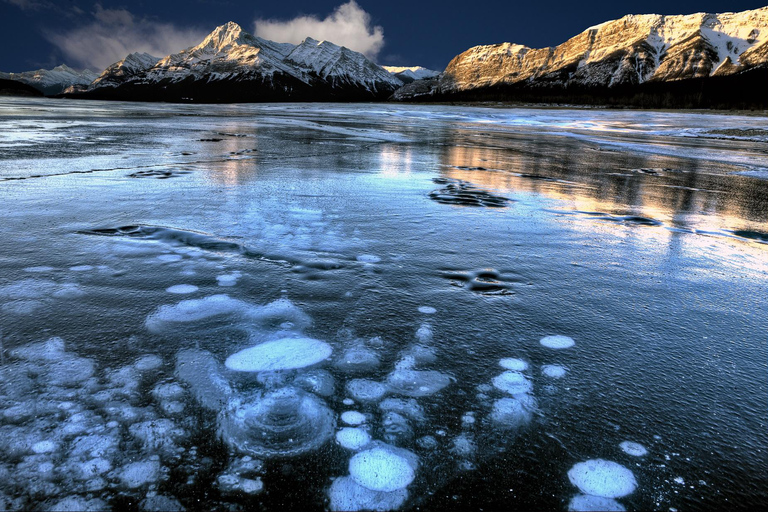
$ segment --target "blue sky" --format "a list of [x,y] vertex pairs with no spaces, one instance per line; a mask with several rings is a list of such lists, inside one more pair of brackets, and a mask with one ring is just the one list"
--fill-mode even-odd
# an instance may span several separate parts
[[329,1],[147,0],[125,1],[99,0],[0,0],[0,35],[3,51],[0,55],[0,71],[18,72],[65,63],[76,68],[88,67],[98,71],[132,51],[145,51],[160,56],[194,45],[217,26],[233,20],[249,32],[281,42],[297,42],[292,39],[310,36],[343,44],[366,54],[381,65],[417,65],[442,70],[452,57],[475,45],[508,42],[540,47],[556,45],[592,25],[628,14],[688,14],[698,12],[731,12],[763,7],[765,3],[743,0],[720,1],[656,0],[622,2],[608,1],[531,1],[443,0]]

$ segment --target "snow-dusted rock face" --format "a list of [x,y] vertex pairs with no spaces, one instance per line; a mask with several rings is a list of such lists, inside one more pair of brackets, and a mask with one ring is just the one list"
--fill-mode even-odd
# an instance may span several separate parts
[[153,67],[160,61],[160,57],[155,57],[147,53],[137,53],[130,54],[123,59],[111,65],[103,71],[101,75],[92,82],[89,88],[102,87],[115,87],[137,76]]
[[49,96],[58,94],[68,87],[76,85],[89,85],[99,75],[87,69],[81,72],[79,72],[63,64],[50,70],[41,69],[34,71],[30,71],[18,73],[6,73],[0,72],[0,78],[19,81],[31,86]]
[[109,67],[89,89],[87,96],[119,99],[223,101],[316,100],[343,99],[385,99],[403,83],[361,54],[326,41],[321,42],[308,38],[298,45],[270,41],[249,34],[233,21],[217,28],[199,44],[159,59],[143,54],[131,54],[123,60]]
[[441,72],[432,70],[419,66],[404,67],[390,66],[381,66],[387,71],[406,84],[418,80],[434,78],[438,76]]
[[768,63],[768,6],[759,9],[737,13],[711,14],[702,13],[676,16],[646,15],[630,15],[589,28],[559,46],[539,49],[508,43],[473,47],[450,61],[435,92],[450,93],[500,85],[521,84],[536,86],[602,86],[633,85],[649,82],[663,82],[738,73]]

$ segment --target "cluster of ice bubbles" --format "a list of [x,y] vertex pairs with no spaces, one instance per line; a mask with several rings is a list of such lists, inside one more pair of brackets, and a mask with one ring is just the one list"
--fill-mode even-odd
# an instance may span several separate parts
[[[58,338],[8,351],[12,362],[3,365],[0,398],[3,408],[0,442],[0,488],[17,498],[0,494],[5,508],[22,509],[42,503],[51,510],[110,508],[115,493],[135,499],[143,510],[182,510],[182,503],[165,491],[170,474],[186,476],[188,486],[212,471],[214,484],[222,498],[235,500],[264,491],[270,461],[301,457],[329,449],[344,461],[325,493],[331,510],[392,510],[413,505],[449,478],[443,468],[438,476],[431,466],[452,467],[454,472],[473,470],[486,457],[498,456],[500,443],[514,443],[515,433],[531,422],[537,411],[533,382],[524,360],[501,359],[505,371],[483,386],[485,400],[462,415],[458,432],[433,419],[441,412],[440,400],[455,384],[455,378],[439,370],[437,342],[428,316],[438,313],[433,307],[421,307],[422,320],[410,345],[395,348],[395,363],[388,367],[381,364],[391,346],[380,337],[361,339],[349,336],[333,344],[306,336],[310,317],[285,298],[259,306],[223,294],[161,306],[146,318],[145,329],[159,337],[184,331],[186,338],[202,335],[216,324],[236,325],[248,334],[244,346],[225,351],[189,345],[177,351],[173,362],[148,354],[121,368],[100,368],[94,360],[69,352]],[[204,462],[192,440],[205,436],[211,424],[228,451],[227,465],[217,469]],[[198,407],[207,422],[191,412]]]
[[[616,511],[620,512],[627,509],[616,499],[631,495],[636,489],[638,484],[632,471],[620,464],[612,461],[597,458],[577,463],[568,471],[568,477],[571,483],[581,491],[571,499],[568,505],[568,511]],[[542,337],[540,344],[545,347],[555,350],[562,350],[571,348],[575,346],[575,341],[570,337],[559,335]],[[644,457],[647,453],[646,448],[638,443],[630,441],[623,441],[619,446],[624,453],[636,457]],[[552,378],[563,378],[568,370],[563,366],[554,364],[542,365],[542,373],[546,376]]]

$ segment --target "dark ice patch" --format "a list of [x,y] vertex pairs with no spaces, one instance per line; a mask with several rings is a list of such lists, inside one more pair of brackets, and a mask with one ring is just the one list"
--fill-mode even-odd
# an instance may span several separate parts
[[499,208],[506,207],[511,200],[505,197],[497,196],[476,187],[472,184],[464,181],[446,178],[436,178],[432,181],[441,185],[446,185],[445,187],[429,193],[429,198],[442,204],[448,204],[462,206],[488,207]]
[[156,169],[152,170],[147,170],[139,171],[129,174],[128,177],[133,178],[145,178],[166,179],[170,178],[177,177],[191,173],[191,171],[177,170],[167,170]]
[[734,230],[729,232],[736,236],[736,237],[752,241],[756,241],[762,243],[768,243],[768,233],[761,232],[749,230]]
[[488,268],[472,271],[444,271],[441,276],[450,280],[453,286],[462,287],[479,294],[488,295],[509,295],[514,293],[511,289],[514,283],[521,282],[521,279],[503,274],[495,269]]

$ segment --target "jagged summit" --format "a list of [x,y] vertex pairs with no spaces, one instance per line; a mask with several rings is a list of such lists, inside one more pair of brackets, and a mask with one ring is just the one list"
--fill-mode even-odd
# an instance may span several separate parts
[[50,96],[59,94],[68,87],[73,86],[88,86],[98,75],[92,71],[86,69],[82,71],[78,71],[64,64],[62,64],[49,70],[43,69],[18,73],[4,73],[0,72],[0,79],[7,79],[22,82],[35,88],[44,94]]
[[297,45],[270,41],[247,33],[236,22],[229,22],[216,28],[198,44],[159,59],[147,55],[133,54],[107,68],[87,92],[86,96],[122,99],[162,99],[174,101],[197,99],[205,101],[257,101],[299,99],[385,99],[403,83],[369,60],[364,55],[328,41],[318,41],[309,37]]

